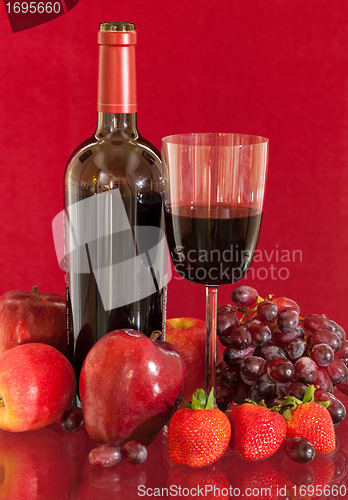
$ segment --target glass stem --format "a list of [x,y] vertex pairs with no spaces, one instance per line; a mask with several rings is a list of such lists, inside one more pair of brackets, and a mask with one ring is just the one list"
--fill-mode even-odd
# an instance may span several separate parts
[[215,398],[216,365],[216,331],[217,309],[217,296],[218,286],[211,286],[207,285],[206,288],[206,391],[208,396],[212,388],[214,388],[214,400]]

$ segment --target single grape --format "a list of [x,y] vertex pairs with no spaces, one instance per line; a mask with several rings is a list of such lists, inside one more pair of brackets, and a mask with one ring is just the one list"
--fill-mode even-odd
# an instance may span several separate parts
[[240,379],[241,377],[240,368],[240,364],[235,365],[233,366],[229,366],[225,363],[223,363],[223,366],[221,370],[221,379],[224,384],[229,387],[232,387],[234,383]]
[[252,337],[248,329],[245,325],[238,325],[233,328],[233,329],[230,336],[230,346],[236,349],[243,350],[250,346],[250,345],[252,341]]
[[336,352],[340,349],[341,345],[341,340],[338,335],[335,334],[327,330],[317,330],[316,332],[312,334],[311,339],[311,341],[313,345],[317,344],[321,344],[321,343],[329,345],[333,350],[335,352]]
[[275,382],[269,377],[267,373],[258,378],[253,385],[250,390],[249,397],[251,399],[257,403],[261,402],[262,400],[267,401],[274,396],[275,388]]
[[302,400],[305,393],[308,387],[308,386],[302,383],[298,382],[293,382],[287,389],[287,396],[291,396],[295,397],[300,400]]
[[276,304],[279,312],[285,307],[292,307],[297,310],[298,313],[300,313],[300,309],[297,303],[291,299],[290,299],[286,297],[274,297],[276,298],[272,298],[272,302]]
[[334,384],[344,384],[348,379],[348,367],[336,356],[335,355],[334,359],[330,365],[324,368],[326,370]]
[[279,346],[277,346],[274,342],[270,341],[269,343],[263,346],[259,349],[259,356],[263,357],[266,361],[267,363],[272,359],[276,357],[282,357],[287,358],[287,355],[285,350]]
[[306,342],[302,339],[300,338],[296,338],[287,345],[286,350],[287,353],[290,360],[294,362],[304,356],[308,353],[308,346]]
[[310,358],[306,357],[302,357],[295,362],[295,380],[309,385],[313,384],[318,375],[318,367],[314,361]]
[[278,314],[278,308],[276,304],[275,303],[268,300],[265,300],[258,304],[257,309],[257,316],[260,321],[264,322],[269,323],[273,322],[276,318]]
[[61,424],[63,429],[68,432],[73,433],[79,430],[82,426],[84,421],[83,418],[83,413],[81,408],[77,407],[66,409],[61,418]]
[[221,344],[225,347],[229,345],[230,343],[230,336],[228,335],[224,336],[218,336],[218,338]]
[[339,350],[335,353],[337,357],[338,357],[343,360],[347,359],[348,357],[348,340],[344,339],[342,339],[341,342],[341,346]]
[[269,361],[267,368],[267,372],[270,377],[273,380],[278,383],[285,383],[289,382],[293,379],[295,372],[294,366],[291,361],[282,357],[276,357]]
[[[93,466],[88,469],[88,489],[90,489],[94,492],[106,491],[108,492],[113,491],[120,491],[122,482],[124,485],[124,479],[123,474],[121,468],[116,466],[111,467]],[[96,493],[97,497],[93,500],[101,500],[102,497]],[[82,494],[82,499],[84,496],[86,500],[85,494]],[[79,495],[80,499],[81,497],[80,493]],[[71,495],[70,493],[70,497],[73,498]],[[74,497],[74,492],[72,494]],[[88,497],[90,495],[87,493]],[[50,498],[55,498],[51,496]]]
[[297,326],[299,322],[299,314],[297,310],[293,307],[285,307],[278,313],[277,324],[279,329],[285,333],[289,333],[293,331]]
[[223,359],[227,365],[232,366],[233,366],[240,363],[246,358],[254,353],[255,348],[251,346],[250,346],[243,350],[240,350],[236,349],[229,345],[224,351],[223,355]]
[[321,389],[317,389],[314,394],[315,400],[320,402],[331,401],[327,409],[332,417],[333,425],[337,425],[343,421],[346,416],[346,411],[345,407],[339,399],[334,395],[326,391]]
[[327,330],[333,333],[338,334],[339,329],[337,324],[332,320],[324,316],[316,314],[311,314],[304,319],[303,325],[306,331],[311,335],[318,330]]
[[255,319],[248,323],[247,328],[251,335],[252,341],[253,346],[262,346],[268,343],[271,339],[272,334],[270,328],[264,323],[257,319]]
[[236,305],[240,307],[247,307],[255,304],[258,298],[258,292],[252,287],[243,285],[234,289],[231,295],[232,302]]
[[[299,488],[301,487],[303,492],[306,486],[313,485],[316,478],[316,475],[313,468],[310,464],[296,462],[288,457],[282,461],[281,470],[285,477],[287,481],[295,485]],[[295,499],[304,498],[308,498],[307,495],[305,497],[296,495]],[[291,494],[291,499],[295,498]],[[329,500],[328,498],[325,500]]]
[[348,396],[348,381],[344,382],[346,383],[340,384],[336,384],[337,389],[343,393],[344,394]]
[[264,374],[266,373],[267,369],[267,362],[263,358],[255,356],[251,356],[242,361],[240,367],[240,371],[242,378],[245,383],[249,385],[253,385],[256,380]]
[[330,346],[326,344],[321,343],[319,344],[315,344],[311,352],[311,358],[315,361],[318,366],[323,367],[330,365],[334,359],[335,354],[333,350]]
[[243,404],[248,397],[249,395],[250,390],[250,386],[246,384],[241,380],[239,380],[234,387],[234,393],[233,398],[235,403],[239,405],[239,404]]
[[228,387],[222,380],[218,380],[216,383],[215,391],[216,399],[216,403],[219,409],[224,412],[228,410],[233,401],[234,390],[232,387]]
[[146,461],[147,455],[147,450],[145,446],[138,442],[134,441],[129,441],[124,444],[121,448],[123,455],[129,463],[134,465],[138,465]]
[[283,397],[285,398],[287,394],[287,390],[288,388],[291,384],[291,382],[283,383],[281,383],[277,382],[276,385],[275,389],[275,393],[277,397]]
[[344,329],[339,325],[338,326],[338,333],[337,331],[338,336],[342,339],[340,340],[345,340],[346,338],[346,333]]
[[331,393],[333,393],[334,389],[334,385],[331,379],[331,378],[325,369],[326,368],[320,367],[318,365],[318,375],[313,383],[314,386]]
[[299,463],[308,463],[314,459],[316,453],[314,446],[308,441],[300,437],[290,437],[285,440],[284,447],[284,451],[287,456],[292,460]]
[[232,309],[228,306],[223,306],[217,310],[217,335],[227,336],[226,330],[232,331],[230,330],[238,324],[238,319],[236,315]]
[[115,445],[107,444],[103,444],[92,449],[89,454],[89,462],[93,465],[98,465],[104,467],[111,467],[119,463],[122,459],[122,453],[120,447]]
[[289,343],[298,338],[303,339],[305,334],[305,332],[301,325],[296,326],[291,332],[286,333],[279,329],[279,327],[275,328],[272,333],[272,338],[276,344],[282,347],[286,347]]

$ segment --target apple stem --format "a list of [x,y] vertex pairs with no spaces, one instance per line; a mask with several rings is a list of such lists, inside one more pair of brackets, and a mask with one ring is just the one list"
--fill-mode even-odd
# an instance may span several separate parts
[[0,406],[5,406],[5,404],[3,399],[0,395]]
[[38,287],[39,286],[33,286],[32,289],[33,294],[36,295],[37,295]]
[[162,332],[159,330],[154,330],[151,334],[150,339],[154,341],[155,341],[161,337],[162,336]]

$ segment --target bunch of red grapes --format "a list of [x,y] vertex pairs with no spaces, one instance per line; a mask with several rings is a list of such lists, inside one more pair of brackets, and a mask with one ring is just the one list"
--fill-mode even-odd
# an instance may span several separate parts
[[345,418],[346,413],[344,405],[333,393],[336,387],[348,395],[348,343],[344,329],[329,317],[313,314],[301,318],[298,304],[287,297],[282,297],[262,299],[254,288],[247,286],[240,286],[233,291],[231,296],[233,304],[219,308],[217,315],[217,334],[222,345],[226,347],[223,354],[223,362],[217,366],[216,402],[221,410],[226,411],[232,403],[241,404],[248,398],[258,403],[264,401],[268,407],[277,406],[290,395],[301,400],[308,386],[313,385],[317,387],[314,398],[318,401],[330,401],[328,408],[335,426]]

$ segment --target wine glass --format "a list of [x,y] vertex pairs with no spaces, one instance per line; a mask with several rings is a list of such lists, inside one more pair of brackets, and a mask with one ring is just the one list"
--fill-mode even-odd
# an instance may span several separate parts
[[251,135],[227,133],[193,133],[168,136],[162,139],[162,151],[165,213],[167,240],[173,264],[177,272],[186,280],[206,285],[206,389],[208,395],[215,386],[216,372],[216,347],[217,291],[219,285],[235,283],[243,278],[251,264],[258,239],[262,215],[269,142],[267,138]]

